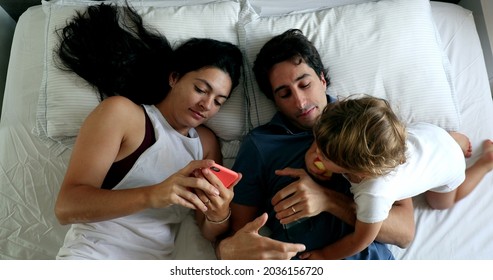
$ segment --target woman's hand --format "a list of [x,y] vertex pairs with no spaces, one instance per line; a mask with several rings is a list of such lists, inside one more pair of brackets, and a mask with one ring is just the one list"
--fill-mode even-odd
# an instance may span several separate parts
[[197,160],[189,162],[189,164],[157,185],[152,186],[151,196],[150,199],[152,208],[164,208],[174,204],[183,206],[188,208],[195,209],[205,212],[210,208],[204,203],[208,200],[201,200],[197,193],[204,194],[210,198],[216,198],[221,194],[220,190],[203,177],[194,177],[193,175],[196,170],[207,169],[215,162],[212,160]]
[[218,195],[212,195],[197,188],[195,192],[207,208],[203,212],[197,211],[196,215],[197,222],[204,237],[211,241],[216,241],[217,236],[225,232],[229,227],[229,219],[231,214],[230,205],[234,194],[232,188],[238,183],[241,178],[241,174],[228,190],[219,178],[208,168],[204,168],[202,169],[198,169],[194,171],[194,175],[198,178],[208,181],[218,191]]
[[233,188],[242,178],[241,174],[232,185],[229,189],[225,187],[219,178],[208,168],[201,169],[194,170],[194,175],[198,178],[202,178],[206,179],[209,183],[215,187],[219,193],[216,195],[212,196],[201,190],[196,188],[195,192],[207,208],[205,211],[203,211],[209,221],[217,222],[224,221],[230,214],[230,204],[232,200],[234,195]]

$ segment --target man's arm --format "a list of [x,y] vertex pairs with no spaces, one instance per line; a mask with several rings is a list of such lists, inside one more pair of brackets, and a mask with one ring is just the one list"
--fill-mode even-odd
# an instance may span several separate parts
[[[286,224],[302,218],[315,216],[324,211],[328,212],[350,225],[354,226],[356,221],[355,201],[350,197],[344,194],[331,189],[325,188],[318,184],[302,169],[284,168],[286,169],[276,171],[276,174],[283,176],[291,176],[299,179],[281,190],[273,197],[272,201],[277,218],[280,219],[281,223]],[[396,245],[402,248],[408,247],[414,237],[415,229],[413,206],[411,198],[395,202],[391,209],[388,217],[383,223],[381,229],[378,234],[376,240],[383,243]]]
[[[415,230],[414,212],[412,200],[413,199],[409,198],[394,203],[387,218],[382,224],[382,226],[376,238],[376,240],[382,243],[391,244],[404,248],[410,245],[410,244],[414,238]],[[332,214],[350,225],[354,226],[356,221],[355,206],[354,200],[343,194],[329,189],[325,189],[325,194],[329,202],[327,205],[326,211]]]
[[391,208],[388,218],[383,222],[382,227],[378,235],[376,240],[383,243],[393,244],[401,248],[405,248],[409,246],[414,239],[415,231],[414,209],[413,206],[412,198],[407,198],[407,199],[396,201]]
[[[414,212],[412,198],[407,199],[395,202],[391,209],[388,217],[384,222],[377,236],[376,240],[383,243],[396,245],[402,248],[408,247],[414,238],[415,231]],[[327,206],[325,210],[348,224],[354,226],[356,222],[356,206],[352,198],[333,190],[328,189],[324,189],[326,201],[322,202]],[[308,172],[321,180],[327,180],[323,177],[318,176],[323,172],[314,164],[318,156],[316,152],[316,145],[314,143],[305,154],[305,161]],[[322,187],[317,184],[313,185],[307,180],[308,184],[315,190]],[[299,181],[303,181],[301,176]]]
[[370,223],[364,223],[360,221],[356,221],[355,230],[333,243],[321,249],[315,250],[310,252],[306,252],[300,255],[300,259],[321,260],[337,260],[344,259],[360,252],[369,246],[374,241],[377,234],[381,228],[382,222]]

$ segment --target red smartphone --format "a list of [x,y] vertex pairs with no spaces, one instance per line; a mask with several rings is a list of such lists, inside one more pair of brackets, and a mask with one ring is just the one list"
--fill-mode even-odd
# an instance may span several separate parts
[[214,164],[214,165],[210,167],[210,170],[215,173],[215,174],[221,181],[226,188],[230,188],[235,181],[236,181],[239,176],[240,175],[236,172],[218,164]]

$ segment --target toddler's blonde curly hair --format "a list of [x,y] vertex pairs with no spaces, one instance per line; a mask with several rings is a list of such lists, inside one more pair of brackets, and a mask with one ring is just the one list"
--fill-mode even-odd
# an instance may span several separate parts
[[406,140],[407,134],[405,126],[398,118],[386,100],[366,95],[362,97],[351,97],[328,104],[313,128],[316,143],[319,149],[324,156],[336,164],[354,173],[359,173],[371,177],[384,175],[406,161]]

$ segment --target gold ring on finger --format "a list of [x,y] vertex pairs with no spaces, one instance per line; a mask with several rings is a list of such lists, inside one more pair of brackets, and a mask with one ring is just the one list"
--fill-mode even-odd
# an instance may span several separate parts
[[296,211],[293,205],[291,208],[291,211],[292,209],[293,213],[296,213]]

